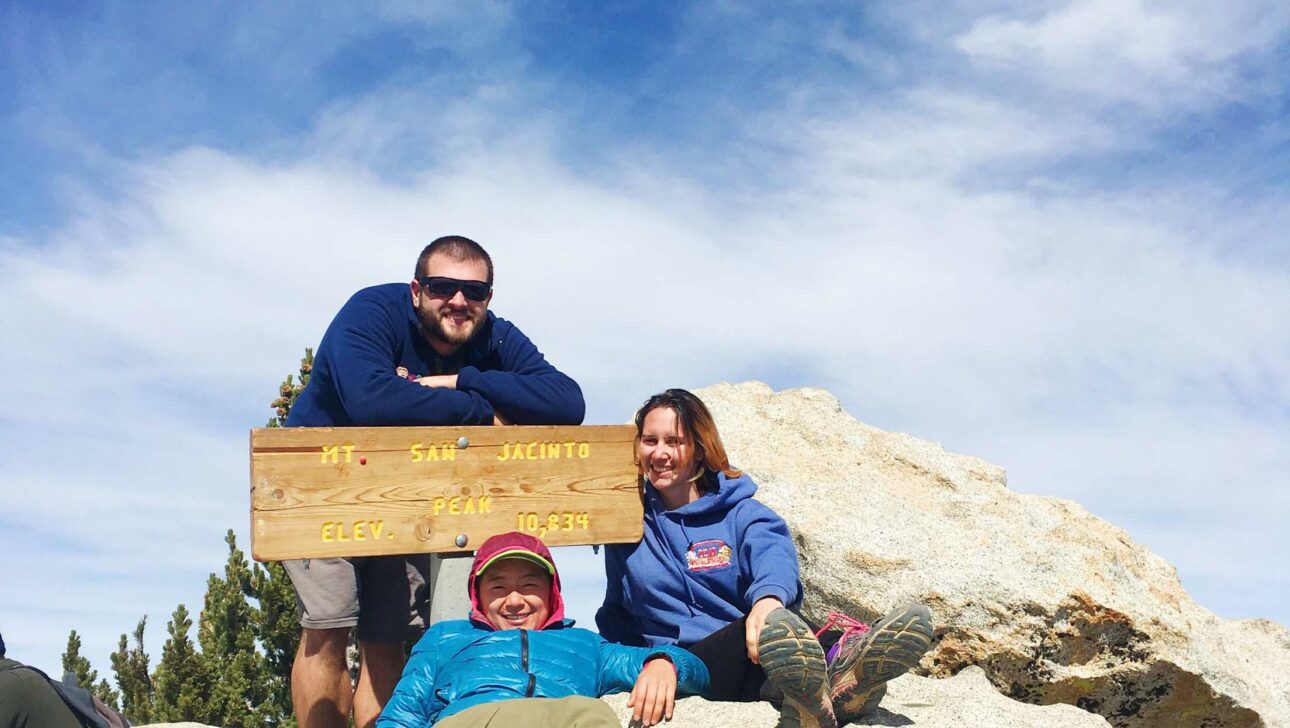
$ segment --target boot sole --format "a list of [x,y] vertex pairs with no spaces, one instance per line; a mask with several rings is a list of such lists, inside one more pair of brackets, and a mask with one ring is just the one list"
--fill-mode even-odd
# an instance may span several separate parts
[[777,728],[838,728],[828,697],[828,674],[824,652],[808,626],[796,615],[785,609],[778,609],[770,613],[758,641],[758,653],[762,669],[770,682],[783,692],[784,700]]
[[853,651],[847,660],[833,664],[834,679],[829,692],[840,721],[844,717],[854,718],[875,708],[885,693],[885,684],[916,666],[930,647],[933,636],[933,626],[929,611],[923,605],[911,604],[891,613],[876,625],[863,639],[861,647]]

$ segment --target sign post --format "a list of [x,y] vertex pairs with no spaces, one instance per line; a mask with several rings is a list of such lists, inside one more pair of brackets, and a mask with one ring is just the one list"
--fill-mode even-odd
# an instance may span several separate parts
[[550,546],[633,542],[641,539],[643,511],[633,453],[635,429],[631,426],[264,428],[251,430],[251,553],[257,561],[372,555],[469,552],[493,534],[517,530],[537,536]]

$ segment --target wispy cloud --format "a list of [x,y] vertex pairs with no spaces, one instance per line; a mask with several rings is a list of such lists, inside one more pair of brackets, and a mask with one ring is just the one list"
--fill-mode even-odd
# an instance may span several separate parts
[[1074,91],[1107,100],[1129,102],[1155,109],[1166,107],[1176,113],[1182,107],[1231,101],[1251,93],[1278,92],[1277,88],[1245,74],[1251,64],[1274,61],[1277,44],[1283,42],[1290,11],[1281,3],[1259,0],[1218,5],[1201,2],[1160,4],[1138,0],[1079,0],[1050,7],[1033,18],[1029,8],[1015,14],[993,14],[977,19],[954,43],[976,62],[1008,68],[1052,91]]

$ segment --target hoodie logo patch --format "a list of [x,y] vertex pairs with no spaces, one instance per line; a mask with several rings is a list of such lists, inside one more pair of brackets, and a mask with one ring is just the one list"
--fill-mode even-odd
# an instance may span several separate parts
[[693,571],[703,571],[724,568],[731,564],[732,549],[721,539],[713,539],[694,543],[686,553],[686,559],[688,570]]

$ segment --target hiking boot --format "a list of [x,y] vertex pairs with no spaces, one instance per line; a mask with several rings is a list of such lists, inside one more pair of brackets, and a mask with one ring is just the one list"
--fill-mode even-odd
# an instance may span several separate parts
[[782,692],[783,698],[780,718],[776,728],[838,728],[829,697],[829,683],[824,652],[811,630],[801,618],[786,609],[780,608],[769,613],[758,640],[758,656],[767,680]]
[[887,682],[914,667],[929,648],[933,635],[933,626],[929,611],[923,605],[909,604],[891,612],[870,629],[845,615],[830,616],[830,623],[844,624],[847,628],[838,644],[836,655],[828,668],[831,698],[839,724],[845,724],[875,709],[885,694]]

